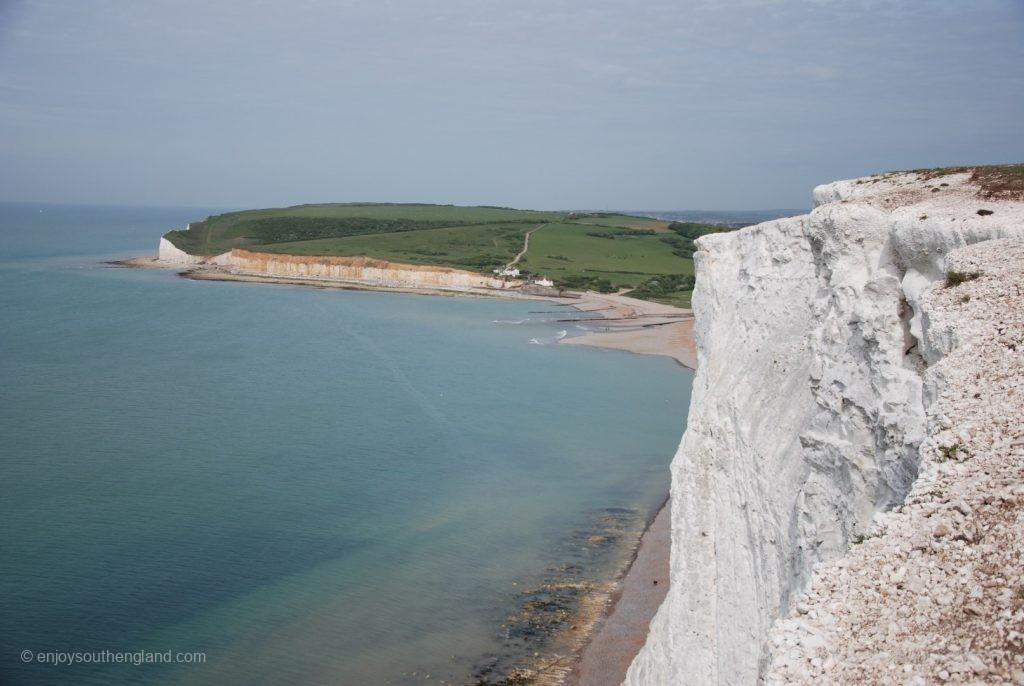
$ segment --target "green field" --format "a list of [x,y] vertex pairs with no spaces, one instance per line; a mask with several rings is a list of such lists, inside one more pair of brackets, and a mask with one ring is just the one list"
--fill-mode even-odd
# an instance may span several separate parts
[[291,243],[297,254],[313,254],[294,244],[333,238],[428,230],[448,227],[506,223],[526,223],[534,225],[563,219],[567,214],[492,207],[460,207],[447,205],[383,204],[320,204],[242,211],[213,216],[192,224],[191,229],[170,232],[165,237],[175,245],[189,254],[214,255],[235,248],[266,250],[268,245]]
[[189,254],[214,255],[236,248],[295,255],[366,256],[404,263],[445,266],[487,273],[513,260],[523,247],[525,234],[532,231],[529,250],[517,265],[527,275],[546,276],[565,289],[612,291],[637,288],[636,296],[686,307],[693,287],[693,240],[706,233],[723,230],[717,226],[663,221],[611,213],[543,212],[494,207],[462,207],[446,205],[382,204],[327,204],[244,211],[218,215],[192,224],[190,230],[172,231],[165,237]]
[[564,281],[567,277],[580,276],[604,279],[619,287],[633,287],[654,275],[667,274],[693,274],[693,260],[673,255],[671,246],[663,242],[658,234],[640,235],[620,234],[614,227],[567,223],[550,224],[533,234],[529,251],[520,264],[521,268],[548,276],[556,281]]
[[404,263],[439,265],[484,272],[510,262],[523,247],[525,232],[544,224],[526,223],[511,223],[462,226],[436,229],[426,229],[408,232],[398,232],[283,243],[260,246],[261,251],[278,253],[312,255],[367,256]]
[[596,213],[589,215],[569,217],[571,223],[599,225],[638,229],[648,229],[658,232],[664,232],[668,231],[669,222],[649,218],[617,214]]

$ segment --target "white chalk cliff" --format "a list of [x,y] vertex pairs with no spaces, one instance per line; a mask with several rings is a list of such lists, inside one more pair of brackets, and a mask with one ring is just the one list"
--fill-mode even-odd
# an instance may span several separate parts
[[186,253],[177,247],[166,238],[161,237],[159,242],[158,255],[158,260],[169,264],[196,265],[204,263],[208,258],[201,256],[197,256]]
[[815,563],[837,559],[870,530],[874,519],[905,499],[915,482],[936,391],[926,389],[926,371],[959,345],[950,326],[933,327],[930,293],[944,285],[947,255],[965,246],[996,238],[1024,239],[1024,201],[965,172],[945,175],[906,173],[828,184],[814,190],[815,209],[809,214],[701,238],[696,258],[698,279],[694,296],[699,362],[686,432],[671,468],[672,527],[671,588],[651,627],[647,642],[629,670],[626,684],[661,686],[672,684],[756,684],[772,660],[768,633],[805,589]]
[[437,266],[404,264],[360,256],[316,256],[277,254],[251,251],[237,248],[215,256],[196,256],[183,251],[161,236],[158,253],[158,261],[168,265],[178,265],[217,270],[238,275],[307,281],[328,281],[376,287],[462,291],[478,289],[505,289],[523,285],[521,280],[500,278],[463,270]]
[[237,273],[279,277],[347,281],[390,287],[465,290],[476,288],[501,289],[522,282],[512,281],[458,269],[424,265],[403,264],[361,256],[348,257],[287,255],[255,252],[233,248],[224,263]]

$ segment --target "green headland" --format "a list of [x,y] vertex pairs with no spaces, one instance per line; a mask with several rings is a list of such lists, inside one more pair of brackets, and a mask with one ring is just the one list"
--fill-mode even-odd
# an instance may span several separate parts
[[674,222],[613,213],[547,212],[497,207],[408,204],[317,204],[226,213],[193,223],[190,229],[169,232],[165,237],[181,250],[194,255],[216,255],[234,248],[295,255],[326,256],[365,256],[403,263],[452,267],[485,273],[513,262],[524,276],[545,276],[564,288],[613,292],[629,288],[632,296],[688,308],[693,287],[693,241],[701,235],[730,229],[723,225]]

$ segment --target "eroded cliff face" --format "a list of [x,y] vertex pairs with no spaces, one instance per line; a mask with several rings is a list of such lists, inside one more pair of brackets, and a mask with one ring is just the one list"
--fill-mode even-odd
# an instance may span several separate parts
[[208,258],[201,256],[190,255],[178,248],[165,238],[161,236],[158,251],[158,259],[169,264],[196,265],[204,263]]
[[875,517],[868,536],[839,559],[816,565],[806,591],[797,597],[788,618],[775,624],[769,636],[770,667],[764,677],[765,685],[854,684],[858,686],[945,683],[1024,684],[1024,422],[1024,293],[1024,239],[989,240],[953,250],[947,257],[946,269],[963,276],[925,290],[926,332],[938,333],[940,359],[924,371],[924,390],[927,438],[920,445],[919,475],[903,504]]
[[351,280],[381,286],[416,288],[447,288],[458,289],[481,288],[503,288],[510,284],[499,279],[467,271],[440,267],[403,264],[365,257],[301,256],[253,252],[234,248],[230,254],[230,267],[237,272],[287,277],[331,279],[345,281]]
[[945,256],[955,248],[999,237],[1024,237],[1024,202],[987,199],[968,173],[935,177],[910,173],[835,183],[815,189],[813,213],[701,239],[696,259],[698,278],[694,296],[699,362],[686,432],[672,467],[672,538],[671,588],[628,675],[628,684],[754,684],[767,666],[767,632],[805,586],[815,562],[835,559],[868,531],[874,516],[903,501],[916,478],[929,400],[922,381],[925,370],[955,346],[949,326],[937,331],[930,326],[928,293],[946,274]]
[[158,260],[170,264],[214,268],[236,274],[282,278],[339,281],[370,286],[450,290],[503,289],[522,285],[520,280],[507,280],[467,271],[443,267],[405,264],[365,257],[321,256],[302,256],[266,253],[237,249],[212,257],[196,256],[186,253],[164,238],[160,238]]

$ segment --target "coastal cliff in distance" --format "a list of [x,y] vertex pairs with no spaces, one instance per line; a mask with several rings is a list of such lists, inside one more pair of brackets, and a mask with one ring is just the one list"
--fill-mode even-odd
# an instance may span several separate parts
[[503,289],[522,284],[519,280],[497,278],[472,272],[445,267],[403,264],[361,256],[350,257],[332,256],[308,256],[258,252],[236,248],[224,253],[210,257],[191,255],[181,250],[162,237],[159,244],[158,259],[161,263],[198,267],[204,266],[234,275],[289,279],[333,281],[376,287],[466,291],[473,289]]
[[[671,588],[625,681],[631,685],[797,683],[929,682],[946,678],[1024,681],[1024,599],[1018,594],[1024,550],[1005,540],[1024,540],[1022,405],[1021,285],[1024,260],[1024,167],[1018,165],[889,174],[817,187],[812,213],[700,239],[694,305],[699,362],[686,432],[672,467]],[[1002,539],[967,521],[988,508],[1003,508]],[[871,590],[827,582],[851,567]],[[973,414],[989,418],[979,439],[979,422],[956,409],[970,402],[980,406]],[[973,640],[978,627],[987,627],[995,638]],[[986,487],[989,473],[1000,473],[1004,481]],[[877,670],[855,669],[873,656]],[[972,574],[993,583],[971,586]],[[909,608],[907,616],[880,607]]]

